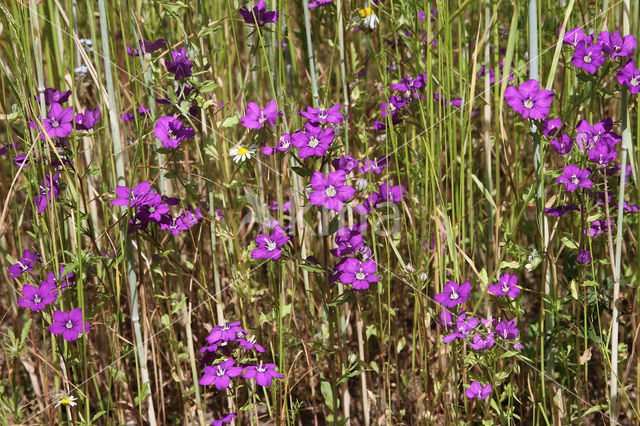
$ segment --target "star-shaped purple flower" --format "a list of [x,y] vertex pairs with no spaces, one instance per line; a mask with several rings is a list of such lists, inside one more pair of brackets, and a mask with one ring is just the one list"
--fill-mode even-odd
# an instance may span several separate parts
[[97,107],[93,110],[87,110],[83,113],[78,113],[75,117],[76,128],[79,130],[92,130],[99,120],[101,116],[101,112],[99,107]]
[[505,273],[500,278],[497,284],[493,284],[488,286],[488,291],[492,293],[497,296],[507,296],[511,298],[516,298],[520,291],[519,287],[517,285],[518,280],[516,275]]
[[173,62],[165,62],[165,65],[168,71],[174,74],[176,80],[182,80],[192,75],[192,69],[193,63],[187,58],[186,50],[183,45],[179,50],[172,51]]
[[492,388],[491,384],[488,384],[485,386],[474,380],[470,385],[465,391],[466,396],[471,399],[479,399],[484,400],[490,395]]
[[258,27],[262,27],[268,23],[273,23],[277,22],[279,13],[277,10],[273,11],[266,11],[266,5],[264,0],[258,0],[257,4],[251,10],[246,6],[238,10],[242,16],[245,22],[248,24],[258,25]]
[[56,299],[58,294],[55,283],[52,283],[47,280],[44,281],[37,287],[27,284],[23,285],[22,290],[23,297],[17,301],[18,305],[22,307],[29,308],[33,311],[39,311],[45,308],[49,304],[53,303]]
[[260,129],[267,123],[272,126],[275,125],[277,117],[281,114],[278,110],[275,100],[271,100],[267,106],[261,110],[257,103],[253,102],[249,102],[247,105],[247,109],[245,115],[240,118],[241,123],[244,127],[254,129]]
[[230,358],[214,366],[204,366],[204,375],[199,379],[199,384],[205,386],[212,384],[219,390],[224,389],[229,387],[231,383],[231,378],[239,376],[243,371],[243,367],[234,366],[235,362],[234,358]]
[[598,35],[598,42],[602,47],[602,51],[608,55],[612,60],[618,57],[628,57],[633,56],[633,53],[636,46],[636,38],[632,35],[621,36],[619,30],[617,30],[612,33],[605,31],[600,32]]
[[224,424],[231,423],[231,421],[238,415],[235,413],[231,413],[229,414],[228,414],[218,418],[214,418],[213,422],[209,425],[212,426],[221,426]]
[[8,278],[16,278],[20,276],[25,272],[32,270],[35,263],[40,261],[40,257],[39,255],[28,250],[24,250],[22,257],[18,262],[8,267],[8,271],[9,273]]
[[284,378],[284,376],[279,373],[275,370],[276,366],[275,364],[263,364],[261,361],[259,365],[251,366],[247,367],[242,377],[245,378],[255,378],[258,385],[267,387],[271,385],[273,377],[280,378]]
[[312,187],[316,191],[310,194],[309,199],[310,203],[317,206],[322,206],[330,210],[339,211],[342,209],[344,203],[355,194],[355,190],[352,186],[345,185],[346,177],[344,170],[338,170],[331,173],[326,177],[320,172],[316,172],[312,175],[311,182]]
[[34,198],[33,202],[38,208],[37,214],[41,214],[47,206],[50,201],[51,203],[54,199],[58,199],[60,190],[60,186],[58,181],[60,176],[60,172],[57,172],[52,178],[50,174],[46,174],[42,181],[41,185],[41,189],[38,195]]
[[640,91],[640,71],[636,68],[634,60],[632,59],[624,66],[619,70],[616,76],[618,81],[621,85],[625,85],[629,87],[630,94],[638,94]]
[[372,259],[361,262],[353,258],[348,258],[340,265],[339,270],[341,272],[340,279],[343,283],[352,285],[355,290],[363,290],[368,289],[371,283],[377,282],[382,278],[374,275],[377,271],[377,263]]
[[598,43],[589,46],[583,41],[577,43],[571,63],[576,67],[580,68],[591,74],[595,74],[596,69],[603,65],[606,59],[606,58],[602,53],[602,46]]
[[495,342],[495,336],[493,332],[491,332],[483,339],[478,332],[475,334],[473,340],[470,344],[468,345],[477,351],[489,349],[494,346]]
[[583,188],[590,188],[593,186],[593,182],[588,178],[591,174],[588,168],[581,169],[577,166],[573,165],[566,165],[563,170],[563,174],[554,180],[557,183],[562,183],[566,185],[566,191],[575,191],[578,187]]
[[155,194],[151,188],[148,181],[143,181],[137,185],[132,189],[125,186],[117,186],[116,191],[117,198],[111,201],[111,204],[119,206],[134,207],[146,205],[147,200],[147,196],[150,192]]
[[53,314],[53,318],[54,322],[49,327],[50,332],[55,335],[61,335],[67,341],[73,341],[78,338],[79,334],[86,333],[92,328],[89,322],[83,320],[82,309],[78,308],[68,312],[56,311]]
[[311,156],[316,156],[321,157],[325,155],[329,146],[334,139],[335,136],[333,131],[330,127],[323,129],[319,126],[315,126],[308,122],[305,126],[305,131],[298,131],[290,138],[293,145],[300,149],[298,156],[302,159]]
[[479,321],[476,317],[466,319],[466,314],[461,314],[456,321],[456,324],[454,332],[448,335],[443,337],[443,343],[449,343],[459,339],[464,339],[478,326]]
[[344,117],[339,111],[341,104],[338,103],[327,110],[323,109],[315,108],[308,106],[306,111],[299,111],[300,115],[308,119],[312,124],[321,123],[339,124],[343,121]]
[[510,106],[524,118],[541,119],[546,118],[549,113],[549,108],[553,100],[554,93],[550,90],[540,89],[538,81],[532,79],[523,83],[517,88],[513,86],[508,87],[505,93],[505,99]]
[[449,280],[445,285],[442,293],[436,294],[434,298],[438,302],[445,308],[450,308],[463,303],[468,299],[471,288],[470,282],[466,281],[459,285],[455,282]]
[[573,142],[570,137],[565,134],[561,134],[559,138],[555,138],[550,141],[551,148],[559,154],[564,155],[568,154],[571,150],[573,146]]
[[239,321],[233,322],[222,325],[218,325],[213,328],[210,333],[206,340],[211,344],[230,341],[237,340],[238,336],[241,336],[249,334],[245,330],[240,327],[240,323]]
[[[44,131],[50,138],[57,137],[63,138],[69,135],[73,130],[73,124],[74,116],[72,106],[65,109],[58,103],[54,103],[51,107],[47,118],[43,120]],[[45,135],[41,135],[41,139],[43,139]]]
[[192,138],[196,135],[193,129],[189,127],[185,127],[181,121],[171,116],[163,116],[158,119],[154,127],[154,132],[156,136],[163,144],[166,149],[176,149],[184,139]]
[[516,318],[512,319],[512,320],[504,322],[500,322],[496,325],[495,330],[496,334],[505,340],[513,340],[518,337],[519,333],[518,328],[516,324]]
[[275,227],[273,234],[261,234],[254,238],[258,248],[252,250],[251,255],[254,259],[272,259],[276,260],[280,258],[282,253],[281,249],[290,239],[290,237],[285,235],[284,231],[279,227]]

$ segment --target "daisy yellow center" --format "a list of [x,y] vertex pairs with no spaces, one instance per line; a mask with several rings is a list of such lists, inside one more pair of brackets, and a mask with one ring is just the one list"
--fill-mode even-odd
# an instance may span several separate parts
[[308,146],[313,148],[317,147],[320,142],[317,138],[311,136],[308,145]]
[[241,155],[245,155],[249,153],[249,149],[244,147],[239,147],[237,151],[237,154],[243,156]]
[[334,197],[337,193],[336,188],[335,190],[334,186],[330,185],[325,191],[326,196],[330,197]]
[[60,400],[60,403],[64,405],[68,405],[72,402],[70,398],[69,397],[65,397]]
[[526,108],[529,109],[533,108],[534,104],[531,98],[529,98],[525,100],[524,103],[523,103]]
[[368,7],[366,8],[360,9],[359,12],[360,16],[364,18],[364,17],[369,16],[374,14],[372,8]]

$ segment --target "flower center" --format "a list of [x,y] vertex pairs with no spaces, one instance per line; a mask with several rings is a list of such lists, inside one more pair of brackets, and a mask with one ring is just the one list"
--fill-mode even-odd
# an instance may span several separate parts
[[266,371],[266,367],[263,366],[262,362],[262,360],[258,366],[256,366],[256,370],[259,372],[264,372]]
[[580,181],[578,177],[574,174],[571,177],[571,182],[575,184],[578,184]]
[[248,149],[244,147],[241,147],[237,150],[237,154],[241,156],[246,155],[248,152],[249,154],[249,149]]
[[591,63],[592,59],[591,57],[591,53],[588,54],[588,55],[583,58],[583,61],[588,64]]
[[507,284],[508,283],[504,283],[501,289],[504,293],[505,293],[509,292],[510,288]]
[[277,243],[267,238],[265,240],[267,245],[266,246],[266,247],[268,251],[272,251],[276,249],[277,247]]
[[169,130],[168,134],[170,139],[177,139],[177,136],[175,132],[173,131],[175,130]]
[[640,83],[640,76],[635,76],[630,80],[630,84],[633,86],[638,86]]
[[325,195],[329,197],[334,197],[337,193],[336,189],[331,185],[329,185],[327,189],[325,191]]
[[451,301],[452,300],[456,300],[460,297],[459,296],[453,289],[450,296]]
[[529,96],[529,98],[525,100],[523,104],[524,104],[525,108],[529,109],[533,108],[534,104],[531,98]]
[[360,280],[364,280],[366,276],[366,274],[361,271],[355,274],[356,279]]
[[266,117],[265,117],[263,112],[261,110],[260,117],[258,118],[258,122],[261,124],[265,122],[266,121]]
[[67,397],[66,397],[60,400],[61,405],[62,404],[65,405],[69,405],[71,403],[71,399]]
[[317,138],[313,137],[310,137],[310,139],[308,143],[308,146],[313,148],[317,147],[320,142]]
[[74,328],[73,327],[73,322],[70,320],[68,320],[65,324],[65,328],[70,329]]
[[33,299],[34,304],[40,304],[42,300],[39,295],[36,294]]
[[216,375],[219,377],[224,376],[226,371],[219,366],[218,367],[218,371],[217,369]]
[[325,111],[321,111],[323,112],[319,113],[318,118],[322,120],[326,120],[326,119],[328,116],[326,112]]
[[156,208],[157,207],[151,206],[149,206],[148,209],[149,213],[151,213],[155,212]]

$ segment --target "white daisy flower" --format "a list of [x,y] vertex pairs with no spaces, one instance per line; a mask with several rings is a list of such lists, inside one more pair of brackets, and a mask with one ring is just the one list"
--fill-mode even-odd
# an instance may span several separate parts
[[255,145],[248,147],[242,146],[240,145],[233,148],[229,152],[229,156],[233,157],[233,161],[238,164],[247,160],[251,158],[256,152]]
[[375,14],[371,7],[367,7],[359,10],[359,14],[363,21],[363,25],[371,29],[375,29],[378,25],[379,19]]
[[77,405],[75,401],[78,399],[71,395],[61,394],[59,396],[58,394],[58,399],[55,405],[55,407],[57,407],[61,405],[68,406],[75,406]]

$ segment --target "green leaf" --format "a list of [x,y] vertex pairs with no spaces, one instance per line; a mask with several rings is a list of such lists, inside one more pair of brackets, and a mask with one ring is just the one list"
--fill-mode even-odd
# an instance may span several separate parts
[[218,126],[225,128],[233,127],[237,125],[240,121],[240,114],[235,114],[235,115],[228,117],[221,122],[218,123]]
[[562,237],[561,240],[565,245],[567,247],[571,249],[576,249],[578,248],[578,244],[572,239],[568,237]]
[[300,167],[295,167],[295,166],[291,168],[294,172],[300,176],[305,177],[309,177],[313,175],[313,172],[307,169]]
[[322,381],[321,384],[321,391],[324,397],[325,403],[331,411],[334,409],[333,402],[333,398],[332,389],[330,383],[326,381]]
[[24,344],[29,333],[31,327],[32,321],[30,318],[24,325],[21,332],[20,342]]
[[207,93],[217,88],[218,87],[217,83],[211,80],[207,80],[209,81],[205,81],[200,85],[198,86],[198,90],[202,93]]
[[333,218],[330,222],[328,226],[328,235],[330,235],[334,234],[337,230],[339,226],[340,222],[340,215],[338,212]]

